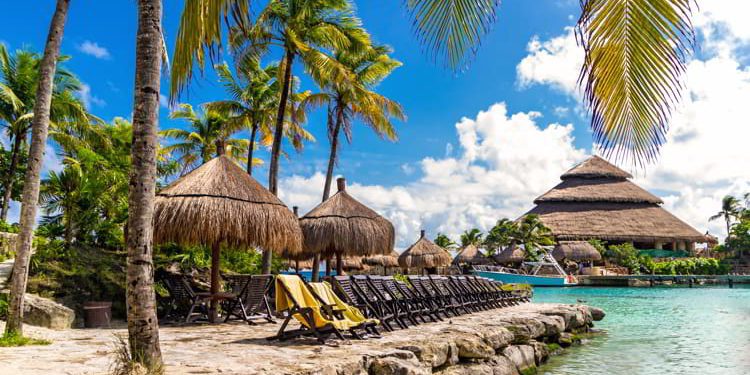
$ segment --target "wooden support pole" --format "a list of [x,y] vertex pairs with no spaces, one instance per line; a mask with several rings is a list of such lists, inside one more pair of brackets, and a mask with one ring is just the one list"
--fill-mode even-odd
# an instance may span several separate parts
[[216,299],[216,295],[219,291],[219,286],[220,282],[219,278],[220,260],[220,243],[216,243],[212,245],[211,274],[211,281],[210,290],[212,297],[210,302],[209,319],[210,322],[213,323],[217,320],[218,314],[218,299]]

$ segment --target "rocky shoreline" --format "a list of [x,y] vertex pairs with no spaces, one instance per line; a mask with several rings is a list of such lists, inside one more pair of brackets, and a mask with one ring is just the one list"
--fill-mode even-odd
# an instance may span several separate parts
[[344,363],[331,364],[319,370],[298,372],[297,374],[324,375],[350,375],[360,374],[383,375],[408,375],[437,374],[448,375],[473,374],[502,375],[535,373],[537,367],[547,361],[550,355],[558,354],[562,349],[581,341],[579,334],[589,332],[594,322],[604,318],[605,313],[600,309],[583,305],[530,304],[513,312],[500,310],[494,315],[483,314],[483,319],[477,324],[451,324],[425,339],[402,345],[395,345],[392,349]]

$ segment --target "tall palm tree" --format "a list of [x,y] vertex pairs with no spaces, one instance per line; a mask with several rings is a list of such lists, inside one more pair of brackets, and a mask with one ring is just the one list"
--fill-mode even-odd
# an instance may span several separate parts
[[56,68],[69,6],[69,0],[58,0],[55,11],[52,18],[42,59],[39,65],[39,76],[33,110],[31,145],[29,155],[29,160],[24,182],[23,197],[20,219],[20,231],[16,247],[16,254],[13,269],[13,278],[10,291],[10,297],[5,330],[5,335],[23,335],[23,308],[31,251],[33,230],[36,223],[37,204],[39,199],[40,175],[50,119],[50,112]]
[[[4,45],[0,45],[0,124],[4,127],[11,145],[10,159],[8,169],[3,171],[2,182],[3,192],[0,213],[0,219],[6,220],[12,195],[13,187],[18,183],[16,179],[17,171],[20,167],[21,158],[26,149],[28,134],[31,127],[36,96],[36,91],[40,81],[40,66],[42,59],[38,54],[30,51],[20,50],[11,55]],[[64,126],[69,122],[86,123],[88,116],[82,103],[74,94],[80,89],[80,82],[68,71],[62,67],[57,67],[52,85],[52,96],[50,108],[50,117],[53,126]],[[67,57],[58,57],[57,62],[64,62]]]
[[727,232],[727,236],[729,237],[731,230],[732,221],[737,218],[741,210],[741,206],[740,202],[735,196],[727,195],[722,199],[722,203],[721,210],[717,213],[709,218],[710,221],[721,219],[725,220]]
[[478,228],[474,228],[463,232],[460,237],[461,247],[465,247],[471,245],[478,246],[482,244],[483,240],[483,234]]
[[199,165],[204,163],[221,154],[225,154],[240,162],[244,162],[248,146],[248,140],[232,138],[235,133],[242,129],[243,125],[240,121],[229,121],[228,116],[224,113],[211,109],[205,109],[202,114],[197,113],[190,104],[181,104],[179,109],[170,114],[171,119],[183,119],[189,122],[190,126],[189,130],[178,128],[166,129],[158,133],[163,137],[175,139],[179,141],[163,148],[166,153],[177,153],[177,159],[181,166],[181,176],[189,172]]
[[452,250],[457,248],[458,246],[456,242],[452,240],[446,235],[442,233],[438,233],[433,242],[437,245],[447,250]]
[[69,248],[73,241],[77,225],[78,213],[82,208],[81,205],[82,186],[85,185],[84,176],[80,168],[75,165],[66,167],[60,172],[50,171],[48,176],[42,182],[42,186],[40,192],[40,204],[42,205],[47,216],[47,222],[60,222],[64,229],[64,239],[65,247]]
[[157,162],[159,97],[162,62],[165,52],[162,31],[162,0],[138,0],[138,27],[136,37],[135,59],[136,63],[135,76],[133,120],[133,134],[131,150],[132,167],[129,184],[127,233],[126,237],[127,251],[126,298],[128,327],[128,342],[132,360],[143,365],[152,373],[161,373],[163,368],[160,346],[153,278],[153,218],[156,183]]
[[513,245],[514,236],[518,229],[518,228],[515,222],[506,218],[501,218],[496,224],[487,234],[483,242],[489,256],[490,255],[494,255],[499,250]]
[[550,229],[543,224],[539,219],[538,215],[531,214],[523,217],[517,224],[517,229],[513,235],[514,242],[523,245],[527,257],[533,260],[538,259],[540,249],[544,246],[549,246],[554,244],[554,240]]

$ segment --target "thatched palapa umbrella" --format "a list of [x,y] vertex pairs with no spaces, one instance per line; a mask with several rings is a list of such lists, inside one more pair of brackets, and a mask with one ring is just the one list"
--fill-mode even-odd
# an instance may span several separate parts
[[365,265],[372,267],[378,267],[382,268],[383,275],[388,275],[388,269],[399,268],[398,260],[399,254],[395,251],[391,251],[391,253],[387,255],[376,255],[368,257],[363,258],[362,261]]
[[439,267],[445,267],[451,265],[452,257],[449,252],[426,238],[424,229],[422,231],[419,239],[399,256],[398,260],[400,267],[408,269],[413,268],[417,268],[430,270]]
[[[177,180],[157,194],[154,215],[154,241],[158,243],[173,242],[185,245],[209,245],[212,249],[211,294],[219,293],[219,261],[221,244],[246,249],[258,247],[278,253],[284,251],[292,253],[301,252],[302,236],[296,216],[280,200],[261,185],[230,159],[223,155],[217,157]],[[211,320],[215,319],[218,301],[214,298],[211,304]]]
[[517,247],[507,248],[494,256],[493,258],[497,263],[504,264],[518,264],[522,263],[525,259],[525,253],[521,248]]
[[341,267],[339,267],[338,262],[338,258],[333,265],[336,269],[340,268],[345,271],[359,271],[364,270],[369,267],[363,263],[361,257],[343,257],[341,260]]
[[[339,261],[344,255],[355,256],[366,256],[378,254],[388,254],[393,249],[395,238],[394,226],[386,219],[355,199],[346,192],[345,178],[338,178],[337,182],[338,192],[303,216],[300,220],[300,224],[304,237],[304,254],[319,254],[323,257],[335,256]],[[343,269],[339,266],[336,271],[340,274]]]
[[457,266],[466,264],[473,265],[479,265],[486,264],[490,263],[490,259],[483,254],[481,252],[477,246],[472,244],[469,244],[462,249],[453,259],[452,264]]
[[597,249],[587,241],[560,241],[555,247],[552,253],[553,257],[558,261],[562,261],[564,258],[575,262],[586,261],[598,261],[602,259],[601,255]]

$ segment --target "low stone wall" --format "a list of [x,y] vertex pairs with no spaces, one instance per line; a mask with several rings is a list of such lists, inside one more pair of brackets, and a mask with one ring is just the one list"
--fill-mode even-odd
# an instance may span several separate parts
[[537,366],[545,362],[558,348],[572,345],[577,339],[576,333],[588,332],[594,322],[603,319],[605,313],[597,308],[581,305],[529,304],[509,311],[498,310],[496,314],[481,313],[481,318],[475,321],[463,320],[458,324],[438,325],[439,331],[425,335],[424,329],[430,329],[429,324],[411,329],[420,330],[421,338],[409,343],[390,342],[383,352],[364,355],[349,361],[328,364],[318,370],[298,372],[298,374],[333,375],[365,374],[378,375],[404,375],[439,374],[447,375],[472,374],[502,375],[534,373]]

